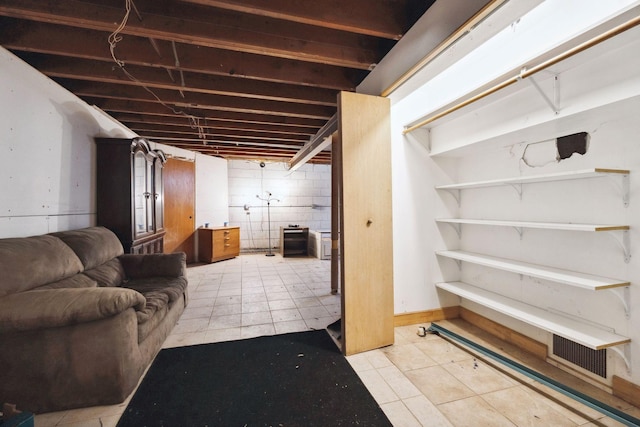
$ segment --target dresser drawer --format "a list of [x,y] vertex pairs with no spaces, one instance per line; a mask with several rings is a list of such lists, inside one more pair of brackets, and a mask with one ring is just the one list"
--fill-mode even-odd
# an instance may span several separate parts
[[200,261],[209,263],[223,260],[235,257],[239,255],[240,243],[240,232],[239,227],[216,227],[214,228],[200,228],[198,231],[198,237],[199,257]]

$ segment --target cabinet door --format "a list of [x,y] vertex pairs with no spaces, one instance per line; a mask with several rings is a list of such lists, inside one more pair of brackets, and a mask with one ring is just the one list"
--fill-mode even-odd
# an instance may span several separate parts
[[163,201],[164,197],[163,174],[163,165],[161,159],[158,158],[154,160],[153,189],[154,187],[154,229],[157,231],[164,229],[164,214]]
[[145,196],[147,219],[147,225],[146,232],[154,232],[154,211],[155,199],[153,196],[154,189],[153,174],[153,161],[147,160],[146,169],[146,190],[144,194]]
[[133,188],[134,220],[134,233],[136,238],[147,233],[149,226],[148,216],[149,212],[148,205],[149,193],[147,189],[149,176],[148,163],[144,153],[139,151],[134,153],[133,166],[133,180],[132,184]]

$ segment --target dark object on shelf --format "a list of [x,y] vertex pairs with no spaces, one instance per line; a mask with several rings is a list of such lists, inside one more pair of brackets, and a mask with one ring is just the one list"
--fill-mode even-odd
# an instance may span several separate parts
[[308,227],[301,227],[298,226],[294,227],[280,227],[280,247],[282,257],[293,256],[308,256]]
[[163,226],[163,189],[162,170],[166,159],[162,151],[151,149],[148,142],[141,138],[126,139],[114,138],[96,138],[97,150],[97,224],[112,230],[118,237],[122,244],[126,253],[162,253],[165,232]]

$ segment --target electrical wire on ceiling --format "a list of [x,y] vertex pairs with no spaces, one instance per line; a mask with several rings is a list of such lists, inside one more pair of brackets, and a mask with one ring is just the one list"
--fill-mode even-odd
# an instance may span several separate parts
[[[175,114],[184,116],[188,118],[192,129],[197,129],[199,138],[202,139],[203,145],[206,145],[206,134],[204,128],[200,123],[200,119],[204,119],[177,109],[167,104],[148,87],[141,81],[131,74],[125,67],[125,62],[117,58],[115,51],[117,44],[124,39],[120,34],[126,26],[132,7],[136,8],[132,0],[125,0],[125,14],[122,20],[116,29],[108,37],[108,42],[111,55],[115,63],[130,80],[137,83],[150,94],[162,105],[170,110]],[[172,45],[175,59],[176,67],[179,68],[179,61],[175,43],[172,41]],[[185,86],[184,75],[180,69],[181,83],[183,87]],[[138,12],[139,19],[142,20],[141,16]],[[184,94],[180,91],[181,94],[184,98]]]

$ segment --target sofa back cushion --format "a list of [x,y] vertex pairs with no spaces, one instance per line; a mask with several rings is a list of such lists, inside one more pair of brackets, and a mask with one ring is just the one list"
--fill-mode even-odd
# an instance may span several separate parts
[[83,264],[73,251],[62,241],[56,237],[49,235],[43,235],[33,237],[0,239],[0,289],[0,297],[10,294],[28,290],[73,276],[83,270]]
[[45,285],[39,287],[35,290],[51,289],[74,288],[90,288],[97,287],[97,282],[84,274],[76,274],[76,275],[63,279],[59,281],[49,283]]
[[114,258],[97,267],[85,271],[84,274],[92,279],[101,287],[106,287],[121,286],[125,280],[125,273],[119,258]]
[[58,237],[72,249],[81,261],[85,270],[89,270],[99,266],[116,257],[124,253],[122,245],[115,234],[107,228],[98,226],[75,230],[61,232],[51,233],[51,235]]

